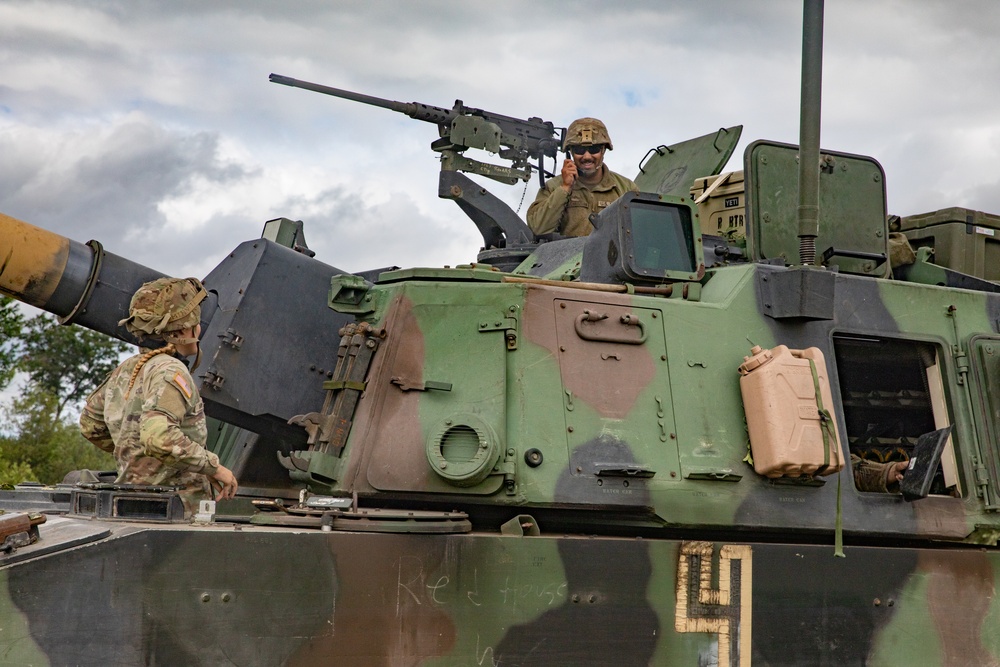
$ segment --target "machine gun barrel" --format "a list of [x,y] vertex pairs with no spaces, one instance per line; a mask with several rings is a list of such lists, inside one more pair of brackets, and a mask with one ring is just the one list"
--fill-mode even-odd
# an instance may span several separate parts
[[300,80],[282,75],[271,73],[269,77],[269,81],[292,87],[296,87],[369,105],[388,109],[405,114],[415,119],[440,125],[450,123],[460,110],[443,108],[415,102],[407,103],[395,101],[337,88]]

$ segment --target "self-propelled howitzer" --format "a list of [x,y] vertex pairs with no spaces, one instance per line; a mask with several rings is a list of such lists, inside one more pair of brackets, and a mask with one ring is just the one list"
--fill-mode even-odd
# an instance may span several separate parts
[[[816,166],[819,206],[816,265],[797,262],[799,147],[759,140],[745,150],[742,170],[723,174],[671,157],[689,152],[714,165],[732,127],[697,143],[656,148],[636,179],[647,193],[627,195],[598,216],[592,236],[540,243],[510,272],[483,265],[344,273],[309,256],[299,225],[283,219],[267,223],[264,237],[241,245],[205,278],[212,298],[204,310],[205,362],[194,374],[215,426],[210,445],[240,477],[242,496],[190,521],[171,514],[170,490],[97,485],[21,488],[3,495],[4,508],[33,510],[0,558],[0,645],[10,662],[64,664],[672,665],[989,664],[996,661],[1000,454],[1000,299],[989,257],[1000,217],[957,208],[901,218],[885,215],[885,173],[873,158],[821,149]],[[86,324],[114,334],[125,305],[97,308],[115,283],[121,295],[152,271],[119,260],[98,263],[94,250],[5,217],[0,238],[0,289],[42,307],[94,316]],[[855,475],[863,463],[914,459],[904,494],[874,490]],[[696,170],[677,193],[676,173]]]

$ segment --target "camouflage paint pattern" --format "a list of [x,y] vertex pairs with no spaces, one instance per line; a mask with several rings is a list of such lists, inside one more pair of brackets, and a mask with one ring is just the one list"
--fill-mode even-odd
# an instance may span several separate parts
[[[378,665],[616,665],[715,664],[738,665],[867,664],[994,664],[1000,646],[990,623],[1000,610],[983,589],[991,590],[1000,564],[994,553],[848,547],[847,558],[833,558],[827,546],[582,537],[526,537],[474,534],[443,536],[305,532],[256,526],[152,527],[136,524],[114,528],[111,536],[44,558],[29,559],[0,570],[1,664]],[[75,572],[74,586],[65,586],[64,572]]]
[[[997,448],[978,427],[986,401],[978,394],[1000,368],[958,354],[996,338],[997,296],[845,275],[836,275],[834,315],[829,320],[787,321],[762,316],[763,283],[782,268],[740,264],[711,271],[700,292],[666,298],[521,282],[478,281],[462,270],[391,281],[370,288],[378,306],[365,317],[386,332],[372,363],[347,445],[340,455],[314,453],[314,492],[357,493],[363,506],[386,498],[410,508],[463,508],[477,526],[495,529],[513,515],[532,515],[542,534],[517,536],[482,530],[459,535],[335,532],[229,524],[156,526],[111,522],[110,534],[82,544],[53,532],[84,520],[45,523],[41,541],[4,559],[0,643],[6,664],[247,664],[476,665],[641,664],[994,664],[1000,648],[997,641],[995,518],[977,491],[977,469]],[[840,485],[847,558],[832,555],[838,479],[820,485],[780,484],[757,476],[745,461],[747,438],[736,370],[751,344],[821,347],[838,384],[837,335],[919,341],[937,350],[946,406],[953,424],[959,492],[906,504],[898,495],[861,492],[845,469]],[[430,465],[430,454],[479,456],[447,439],[447,423],[485,434],[487,475],[449,481]],[[175,461],[195,469],[214,455],[181,452]],[[846,433],[843,400],[836,391],[833,411]],[[151,401],[141,380],[132,393]],[[534,448],[541,462],[524,458]]]

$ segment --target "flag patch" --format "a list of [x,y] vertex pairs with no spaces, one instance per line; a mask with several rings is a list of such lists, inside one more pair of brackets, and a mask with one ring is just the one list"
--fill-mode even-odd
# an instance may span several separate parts
[[192,396],[192,390],[187,381],[178,371],[173,378],[173,381],[187,398],[190,399]]

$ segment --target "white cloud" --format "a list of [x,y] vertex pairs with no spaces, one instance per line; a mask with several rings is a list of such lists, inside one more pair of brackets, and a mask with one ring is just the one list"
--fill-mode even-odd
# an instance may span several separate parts
[[[743,148],[757,138],[797,142],[801,4],[798,0],[682,3],[636,2],[628,4],[512,1],[501,11],[485,4],[456,2],[380,3],[309,1],[286,3],[113,1],[100,3],[37,0],[0,3],[0,210],[81,240],[96,237],[117,253],[172,273],[203,275],[240,241],[259,234],[265,220],[281,215],[306,221],[306,235],[322,260],[355,271],[382,265],[453,264],[472,261],[482,239],[453,203],[436,198],[438,164],[428,147],[437,129],[394,113],[266,82],[270,71],[393,99],[450,107],[454,100],[514,116],[538,115],[562,125],[581,115],[595,115],[607,121],[617,149],[607,158],[611,167],[632,177],[647,150],[742,122],[745,134],[728,168],[741,168]],[[1000,21],[1000,10],[990,1],[841,0],[826,8],[823,147],[875,156],[885,166],[891,211],[906,214],[955,205],[1000,210],[992,167],[996,163],[1000,131],[994,114],[1000,90],[987,84],[1000,76],[1000,55],[992,46]],[[538,187],[534,179],[526,189],[483,183],[522,213]]]

